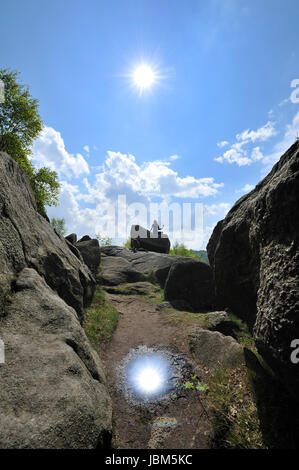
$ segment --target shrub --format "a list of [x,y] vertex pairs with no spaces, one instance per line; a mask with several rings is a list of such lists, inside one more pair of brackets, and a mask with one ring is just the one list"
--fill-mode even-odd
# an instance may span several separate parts
[[180,242],[176,241],[173,246],[169,253],[169,254],[174,255],[190,257],[195,259],[202,260],[202,254],[200,255],[196,253],[194,253],[192,249],[188,249],[183,243],[178,243]]

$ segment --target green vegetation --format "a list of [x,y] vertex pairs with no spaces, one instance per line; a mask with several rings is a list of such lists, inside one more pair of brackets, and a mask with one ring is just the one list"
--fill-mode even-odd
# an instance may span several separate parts
[[183,387],[186,389],[190,389],[195,390],[202,393],[208,394],[210,390],[208,385],[205,383],[199,380],[196,374],[191,376],[191,381],[189,381],[183,384]]
[[125,283],[118,286],[105,286],[104,288],[107,292],[116,294],[125,295],[141,295],[145,297],[155,298],[161,295],[161,291],[160,287],[149,282],[142,281],[137,283]]
[[65,220],[64,218],[58,219],[60,218],[52,218],[51,221],[51,225],[63,236],[65,236],[66,233]]
[[200,255],[196,253],[194,253],[192,249],[188,249],[183,243],[178,243],[180,242],[176,241],[173,246],[170,250],[169,254],[174,255],[190,257],[202,261],[203,256],[202,254]]
[[210,391],[209,385],[199,380],[198,376],[195,374],[191,376],[191,381],[185,382],[182,387],[186,390],[191,390],[195,392],[197,400],[202,411],[200,415],[205,414],[206,418],[210,421],[209,413],[208,412],[205,405],[205,400],[202,399],[204,395],[208,395]]
[[99,233],[97,235],[96,233],[96,238],[98,239],[100,247],[101,246],[110,246],[112,242],[112,238],[108,237],[109,236],[104,236]]
[[209,386],[210,392],[207,399],[210,411],[212,412],[212,418],[214,430],[214,435],[213,444],[215,448],[247,449],[264,448],[264,445],[254,390],[252,384],[249,371],[244,366],[233,369],[219,369],[209,378]]
[[200,327],[205,329],[209,329],[210,324],[205,314],[201,314],[182,311],[177,310],[173,308],[164,308],[162,312],[165,315],[165,319],[172,323],[176,326],[180,326],[182,327],[192,325]]
[[101,342],[105,341],[109,341],[118,322],[118,313],[115,307],[108,300],[105,292],[99,287],[97,287],[91,306],[87,309],[86,308],[84,323],[83,327],[89,340],[97,351]]
[[152,270],[146,273],[141,273],[141,277],[143,281],[152,283],[153,284],[159,284],[158,280],[155,273],[155,270]]
[[252,336],[247,325],[240,319],[228,311],[228,315],[231,321],[236,325],[236,329],[234,331],[235,336],[238,342],[244,346],[245,346],[252,349],[253,347],[255,350],[255,344]]
[[57,180],[57,173],[45,167],[39,169],[35,169],[31,162],[29,157],[32,153],[32,147],[34,139],[38,136],[42,129],[42,121],[38,111],[38,101],[32,98],[27,87],[20,84],[17,80],[19,73],[15,71],[11,71],[7,69],[0,69],[0,78],[4,84],[4,102],[0,104],[0,151],[5,151],[22,167],[29,177],[30,181],[35,197],[39,213],[44,216],[46,215],[45,206],[57,205],[60,185]]
[[131,238],[129,237],[124,244],[124,246],[128,248],[129,250],[131,247]]

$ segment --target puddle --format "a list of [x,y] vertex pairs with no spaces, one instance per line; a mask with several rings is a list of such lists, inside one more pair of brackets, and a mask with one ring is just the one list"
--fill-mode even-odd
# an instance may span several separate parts
[[182,393],[183,385],[189,375],[190,368],[185,359],[181,354],[170,350],[157,347],[149,347],[142,345],[130,350],[118,366],[119,386],[125,396],[126,400],[132,404],[141,405],[148,405],[175,398],[177,395]]

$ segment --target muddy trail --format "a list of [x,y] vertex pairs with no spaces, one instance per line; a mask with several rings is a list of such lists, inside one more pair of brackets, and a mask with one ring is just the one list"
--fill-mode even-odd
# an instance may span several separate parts
[[[191,326],[176,322],[175,313],[162,308],[158,298],[160,293],[156,286],[147,284],[147,292],[142,295],[130,293],[135,285],[130,283],[129,291],[124,285],[106,289],[109,300],[115,306],[119,313],[118,325],[109,343],[101,347],[100,356],[106,365],[110,393],[113,401],[114,419],[114,447],[122,449],[138,449],[142,448],[163,449],[189,449],[193,448],[202,449],[208,448],[212,432],[211,419],[208,414],[204,396],[199,395],[193,390],[185,389],[184,385],[194,373],[202,382],[209,372],[190,354],[188,337]],[[169,361],[171,367],[176,369],[173,380],[173,387],[155,398],[128,395],[128,363],[144,352],[161,355]]]

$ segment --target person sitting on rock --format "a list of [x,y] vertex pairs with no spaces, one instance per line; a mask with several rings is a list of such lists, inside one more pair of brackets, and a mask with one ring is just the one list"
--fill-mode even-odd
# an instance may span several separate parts
[[154,238],[158,238],[159,235],[161,237],[162,230],[164,226],[163,224],[162,228],[159,226],[157,220],[154,220],[150,230],[150,232],[153,232],[153,236]]
[[131,248],[134,253],[137,253],[139,248],[140,248],[140,241],[138,236],[137,238],[133,239],[132,237],[131,240]]

